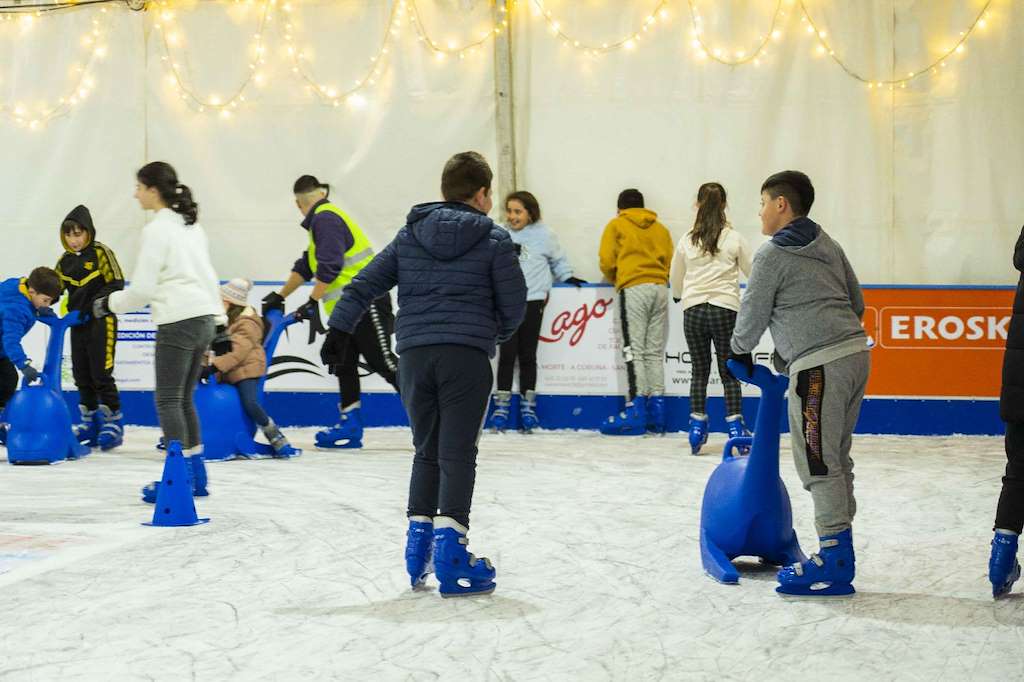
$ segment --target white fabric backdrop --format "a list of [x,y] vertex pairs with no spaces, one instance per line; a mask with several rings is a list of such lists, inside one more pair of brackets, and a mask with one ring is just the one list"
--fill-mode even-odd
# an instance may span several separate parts
[[[844,243],[863,281],[882,283],[1007,283],[1014,280],[1007,257],[1024,215],[1024,82],[1024,7],[1010,0],[993,1],[991,21],[937,77],[927,76],[891,93],[868,89],[815,50],[794,3],[783,0],[782,36],[759,66],[728,67],[695,58],[686,1],[668,2],[669,18],[654,25],[635,49],[590,58],[553,38],[531,2],[521,0],[515,15],[516,120],[521,187],[534,191],[581,275],[595,279],[597,242],[620,188],[638,186],[677,237],[688,227],[696,185],[711,178],[727,185],[734,224],[756,243],[758,187],[767,174],[786,167],[802,168],[813,177],[820,196],[812,214]],[[267,29],[267,86],[248,90],[246,102],[229,121],[187,108],[169,84],[154,12],[135,13],[113,6],[104,14],[89,8],[37,18],[30,29],[15,21],[0,22],[0,103],[33,111],[69,92],[88,53],[79,40],[94,18],[101,22],[108,54],[87,71],[95,83],[92,94],[71,112],[33,132],[0,118],[0,227],[8,247],[0,251],[0,273],[8,277],[57,260],[56,228],[68,209],[82,201],[92,208],[103,240],[115,248],[130,274],[143,215],[132,198],[134,170],[147,160],[170,160],[197,195],[220,275],[282,280],[305,241],[289,191],[295,176],[309,172],[338,186],[333,197],[359,219],[379,246],[393,234],[411,204],[437,197],[440,166],[452,152],[477,148],[494,161],[496,148],[491,43],[463,59],[437,60],[404,19],[380,82],[364,91],[364,108],[321,104],[291,72],[277,26]],[[984,2],[980,0],[814,0],[805,4],[845,63],[873,79],[901,76],[933,60],[969,26]],[[246,77],[260,4],[205,3],[179,7],[174,21],[184,43],[173,54],[198,94],[231,93]],[[381,42],[391,2],[294,2],[295,43],[310,51],[316,78],[342,89],[362,75]],[[551,0],[545,3],[569,33],[589,42],[612,41],[637,28],[655,4],[654,0]],[[708,45],[750,50],[767,29],[775,3],[769,0],[698,0]],[[490,6],[483,0],[418,0],[430,36],[443,45],[472,42],[490,25]]]

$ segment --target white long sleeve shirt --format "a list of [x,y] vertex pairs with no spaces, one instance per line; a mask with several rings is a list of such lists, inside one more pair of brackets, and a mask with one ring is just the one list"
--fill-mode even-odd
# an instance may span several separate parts
[[749,275],[752,263],[752,253],[746,239],[730,227],[725,227],[719,235],[717,252],[713,257],[692,244],[692,232],[685,235],[680,239],[675,250],[670,273],[670,284],[673,298],[682,300],[683,309],[706,303],[738,312],[740,305],[739,274]]
[[213,315],[217,324],[226,324],[226,319],[219,291],[219,280],[210,260],[208,241],[205,231],[198,223],[186,226],[183,216],[167,208],[158,211],[153,219],[142,230],[140,251],[128,287],[109,296],[108,306],[113,313],[124,313],[150,306],[153,321],[159,326],[206,315]]

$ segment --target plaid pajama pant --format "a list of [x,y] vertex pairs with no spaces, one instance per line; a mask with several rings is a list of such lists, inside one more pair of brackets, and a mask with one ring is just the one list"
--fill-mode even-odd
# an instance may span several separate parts
[[684,314],[683,329],[690,355],[692,371],[690,392],[691,412],[698,414],[706,414],[707,387],[711,370],[711,345],[714,341],[719,375],[724,389],[727,417],[742,414],[740,384],[727,369],[726,363],[730,350],[730,342],[735,325],[737,315],[736,311],[704,303],[685,309]]

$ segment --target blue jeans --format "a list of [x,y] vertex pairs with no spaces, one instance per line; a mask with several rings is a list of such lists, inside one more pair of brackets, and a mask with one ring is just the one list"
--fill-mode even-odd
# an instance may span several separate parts
[[244,410],[255,423],[261,427],[265,427],[270,421],[269,417],[263,408],[259,401],[258,394],[259,379],[246,379],[235,384],[239,394]]

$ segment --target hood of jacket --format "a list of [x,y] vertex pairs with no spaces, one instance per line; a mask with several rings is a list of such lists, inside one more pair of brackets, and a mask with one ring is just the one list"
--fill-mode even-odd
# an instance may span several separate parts
[[486,215],[469,205],[457,202],[432,202],[414,206],[407,217],[407,226],[414,239],[433,257],[445,261],[453,260],[467,253],[482,240],[488,237],[496,224]]
[[89,240],[83,249],[95,242],[96,232],[92,218],[89,209],[83,205],[78,205],[66,216],[59,227],[61,242],[67,252],[75,252],[68,246],[63,229],[63,222],[72,221],[83,227],[87,232],[89,236]]
[[619,216],[641,229],[647,229],[656,222],[658,217],[655,212],[645,208],[631,208],[620,211]]
[[793,254],[818,260],[824,262],[831,262],[834,251],[831,238],[824,232],[818,224],[806,217],[800,217],[788,224],[771,238],[771,243],[777,247]]

